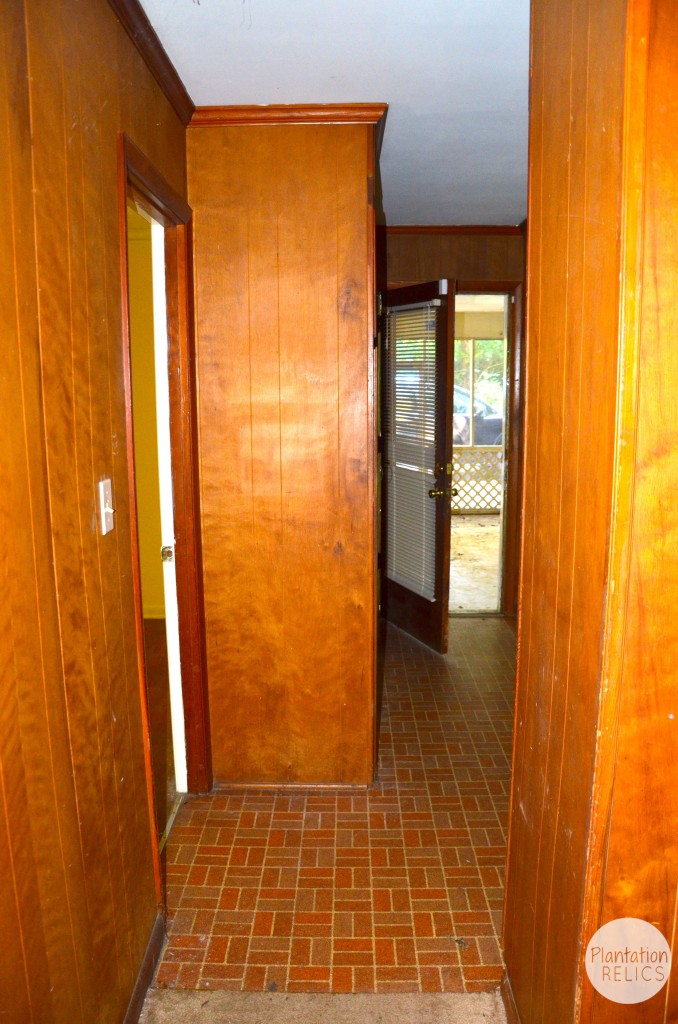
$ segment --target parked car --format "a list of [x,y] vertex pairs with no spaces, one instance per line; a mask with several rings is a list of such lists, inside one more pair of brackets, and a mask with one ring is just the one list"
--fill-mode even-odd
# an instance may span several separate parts
[[[402,437],[418,438],[423,430],[433,441],[435,394],[435,383],[433,378],[422,379],[418,370],[410,368],[396,372],[397,410],[398,434]],[[474,401],[474,429],[473,444],[478,445],[501,445],[503,441],[503,418],[500,412],[483,400],[476,397]],[[470,445],[470,418],[471,398],[470,391],[455,384],[453,396],[453,445]]]
[[[503,441],[503,415],[486,402],[476,397],[473,402],[473,444],[478,445],[501,445]],[[455,384],[453,398],[453,444],[466,445],[471,444],[470,427],[471,394],[469,390]]]

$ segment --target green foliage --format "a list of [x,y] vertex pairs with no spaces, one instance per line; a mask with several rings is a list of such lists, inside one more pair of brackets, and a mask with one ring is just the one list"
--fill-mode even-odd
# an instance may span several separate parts
[[499,413],[503,408],[505,385],[505,358],[504,353],[505,343],[503,339],[476,339],[474,343],[469,340],[456,340],[454,348],[454,381],[456,386],[471,390],[471,353],[474,348],[474,396],[493,406]]

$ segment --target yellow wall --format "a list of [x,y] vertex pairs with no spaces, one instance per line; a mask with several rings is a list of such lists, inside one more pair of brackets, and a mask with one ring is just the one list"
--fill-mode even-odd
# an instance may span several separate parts
[[490,339],[503,337],[505,328],[503,311],[484,312],[471,311],[467,312],[455,312],[455,337],[459,339],[474,338]]
[[151,225],[133,209],[128,207],[128,254],[134,432],[139,546],[140,553],[143,613],[145,618],[164,618],[164,599],[162,565],[160,558],[161,535],[156,416],[152,294]]

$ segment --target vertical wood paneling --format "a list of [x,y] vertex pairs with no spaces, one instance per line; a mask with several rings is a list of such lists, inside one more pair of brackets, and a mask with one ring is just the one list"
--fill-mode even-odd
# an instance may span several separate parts
[[88,979],[88,942],[77,943],[73,930],[86,924],[73,789],[70,774],[54,584],[51,565],[40,388],[33,200],[31,186],[30,124],[23,5],[16,2],[3,6],[1,18],[0,105],[3,153],[3,225],[0,254],[4,285],[0,292],[0,318],[4,326],[0,413],[3,443],[0,455],[0,550],[3,602],[0,629],[2,656],[2,693],[0,721],[0,765],[2,792],[2,907],[4,935],[11,936],[0,981],[0,1008],[14,1021],[84,1021],[79,984]]
[[677,429],[669,408],[678,380],[676,296],[678,178],[672,141],[678,128],[677,76],[678,10],[667,0],[618,0],[604,4],[573,0],[567,4],[534,3],[528,268],[528,381],[525,477],[524,557],[509,866],[504,934],[509,983],[523,1024],[542,1022],[665,1023],[678,1015],[678,971],[655,999],[628,1007],[596,996],[584,973],[583,952],[593,932],[606,921],[629,915],[653,922],[674,942],[678,883],[675,707],[678,696],[678,629],[671,611],[677,583],[678,514],[675,509]]
[[585,942],[601,923],[626,915],[653,922],[673,945],[674,961],[669,984],[652,1000],[633,1006],[615,1005],[595,994],[582,978],[583,1019],[602,1024],[660,1024],[678,1019],[678,965],[675,950],[678,879],[678,796],[675,783],[678,742],[675,719],[678,702],[678,624],[674,611],[677,590],[678,512],[675,499],[678,488],[678,427],[670,409],[678,382],[676,293],[678,289],[678,181],[674,141],[678,125],[678,10],[668,0],[629,3],[625,129],[622,337],[622,352],[614,514],[602,697],[598,728],[602,738],[596,776],[592,852],[603,844],[602,867],[589,894]]
[[608,530],[611,505],[618,323],[618,244],[621,168],[621,105],[623,93],[625,2],[598,4],[585,0],[565,4],[533,3],[528,265],[527,384],[524,528],[516,730],[508,882],[504,933],[509,980],[523,1023],[573,1020],[595,742]]
[[434,233],[393,233],[386,231],[386,270],[389,287],[446,278],[462,281],[523,281],[525,273],[525,241],[523,235],[499,234],[495,235]]
[[[13,937],[0,974],[0,1017],[38,1024],[120,1024],[157,914],[144,761],[131,575],[122,354],[118,204],[118,134],[125,129],[179,192],[185,193],[185,131],[105,0],[85,5],[11,0],[1,15],[0,128],[7,160],[0,170],[5,202],[0,251],[3,279],[1,318],[7,330],[2,370],[0,489],[3,685],[0,719],[2,923]],[[95,495],[97,481],[108,474],[114,478],[116,531],[104,539],[97,533]]]
[[369,492],[371,461],[369,260],[371,251],[367,198],[367,175],[372,129],[360,126],[251,126],[189,128],[189,188],[195,215],[196,302],[200,391],[200,437],[206,613],[214,767],[218,782],[367,783],[372,775],[373,548]]

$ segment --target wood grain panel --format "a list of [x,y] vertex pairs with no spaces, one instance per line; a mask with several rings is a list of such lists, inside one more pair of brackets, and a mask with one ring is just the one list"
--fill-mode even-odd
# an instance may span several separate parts
[[192,101],[152,26],[143,8],[137,0],[107,0],[111,6],[175,111],[184,125],[188,124],[195,108]]
[[523,281],[525,274],[525,240],[522,232],[516,233],[515,229],[509,234],[500,230],[495,234],[472,229],[466,235],[457,230],[453,233],[443,230],[428,229],[418,232],[413,228],[405,232],[396,227],[386,229],[386,255],[388,287],[392,287],[446,278],[468,281]]
[[[89,954],[77,833],[77,818],[70,772],[54,583],[51,564],[40,390],[33,197],[31,187],[30,128],[23,4],[16,2],[4,5],[0,17],[0,126],[5,159],[0,172],[4,200],[0,255],[4,285],[0,292],[0,317],[4,326],[0,413],[3,443],[0,455],[0,558],[3,600],[0,627],[2,658],[2,693],[0,723],[0,769],[2,793],[1,886],[2,924],[10,938],[0,981],[0,1008],[14,1021],[84,1020],[78,982],[87,980]],[[81,946],[76,944],[73,931],[84,926]]]
[[573,1021],[593,767],[614,449],[613,432],[616,398],[621,110],[623,87],[625,2],[597,4],[584,0],[561,4],[533,3],[528,265],[526,449],[519,662],[509,867],[504,935],[508,973],[516,1005],[524,1024]]
[[215,777],[222,783],[368,783],[372,772],[373,632],[373,527],[369,501],[373,467],[372,412],[369,405],[372,365],[369,282],[372,243],[366,179],[371,165],[372,128],[363,126],[190,127],[189,131],[189,198],[195,214],[196,307],[200,390],[200,442],[208,659]]
[[674,961],[669,983],[654,998],[634,1006],[615,1005],[594,993],[586,978],[582,978],[582,1019],[600,1024],[660,1024],[678,1019],[678,966],[675,955],[678,884],[678,796],[675,783],[678,742],[675,719],[678,696],[678,624],[673,610],[678,592],[678,513],[675,497],[678,487],[678,426],[669,410],[678,381],[676,294],[678,290],[678,243],[675,226],[678,209],[678,178],[673,140],[678,129],[678,10],[668,1],[630,2],[628,16],[622,259],[623,274],[621,371],[610,577],[603,669],[603,688],[598,725],[601,747],[597,765],[591,854],[602,851],[587,898],[583,944],[602,923],[627,915],[655,923],[673,947]]
[[[117,170],[119,131],[126,130],[155,160],[168,180],[185,195],[185,130],[105,0],[86,5],[10,0],[1,14],[0,129],[7,159],[0,170],[5,202],[0,254],[4,282],[0,310],[6,330],[2,374],[0,488],[3,685],[0,756],[3,807],[0,858],[2,865],[2,921],[16,938],[0,975],[0,1013],[17,1022],[117,1024],[123,1018],[157,913],[144,762],[131,583],[121,333]],[[95,485],[106,474],[114,478],[117,529],[102,539],[96,530]]]

